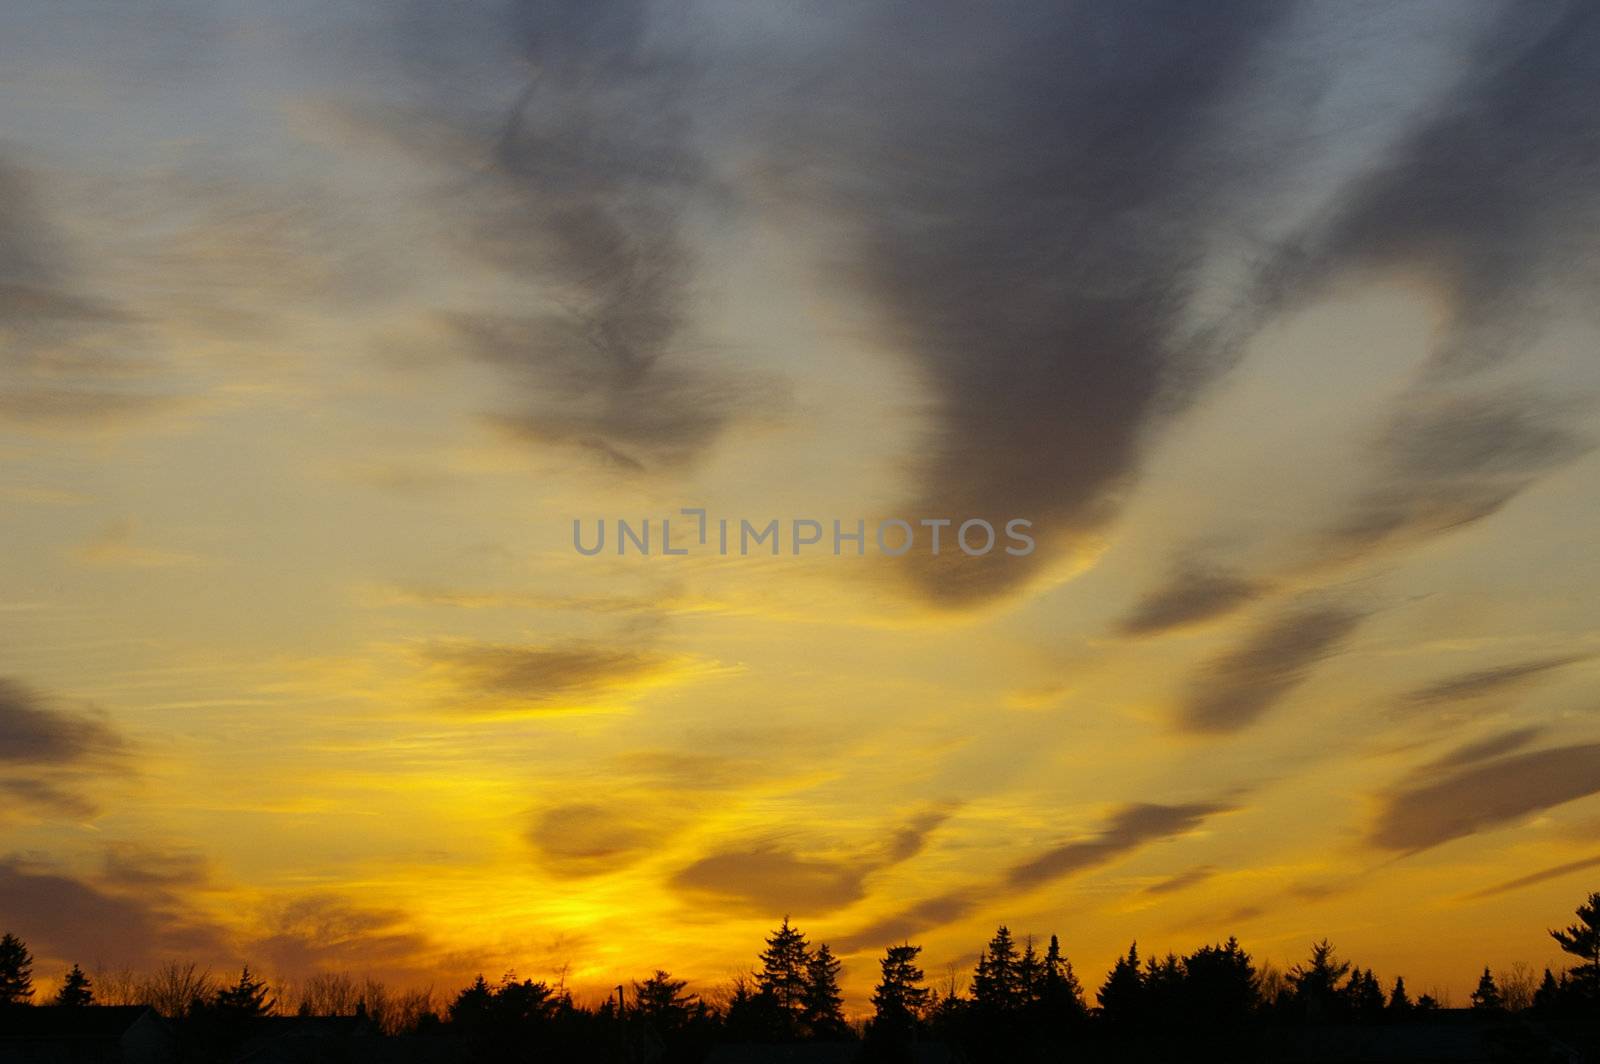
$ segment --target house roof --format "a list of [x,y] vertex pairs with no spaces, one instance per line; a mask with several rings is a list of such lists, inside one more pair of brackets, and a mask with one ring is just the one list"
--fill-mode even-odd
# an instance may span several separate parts
[[42,1038],[84,1040],[118,1040],[138,1022],[148,1016],[159,1020],[159,1014],[145,1005],[113,1006],[24,1006],[0,1009],[0,1040]]

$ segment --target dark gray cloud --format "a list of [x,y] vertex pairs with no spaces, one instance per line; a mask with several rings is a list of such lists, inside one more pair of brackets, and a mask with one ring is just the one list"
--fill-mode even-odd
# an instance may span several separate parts
[[58,962],[143,967],[168,957],[209,958],[229,955],[223,931],[186,913],[176,899],[157,890],[125,895],[71,876],[35,867],[13,859],[0,859],[0,912],[4,913],[8,928],[29,943],[36,956]]
[[[661,29],[672,13],[643,0],[597,5],[558,0],[539,1],[452,15],[449,28],[428,19],[406,21],[403,47],[435,96],[424,124],[408,115],[393,135],[453,170],[455,178],[440,191],[440,207],[459,222],[453,233],[460,247],[522,289],[527,312],[451,309],[438,316],[462,350],[498,368],[513,387],[509,402],[492,412],[493,421],[528,441],[580,445],[616,467],[638,471],[684,465],[701,454],[743,407],[760,407],[773,398],[769,385],[707,362],[705,346],[690,330],[696,268],[685,220],[710,180],[692,130],[694,65]],[[526,72],[520,83],[487,72],[497,62],[501,71]],[[441,124],[451,136],[427,135]]]
[[1424,770],[1405,781],[1395,790],[1382,796],[1379,812],[1367,836],[1369,844],[1384,850],[1415,852],[1478,832],[1504,826],[1532,814],[1600,791],[1600,744],[1584,744],[1554,748],[1472,763],[1458,769],[1435,773]]
[[1286,5],[1243,3],[1201,12],[1174,2],[1128,8],[1053,6],[1007,10],[938,3],[866,7],[839,21],[833,52],[804,88],[809,117],[774,133],[814,195],[852,230],[845,274],[879,302],[893,343],[912,356],[934,398],[934,424],[918,462],[919,491],[906,507],[919,515],[1035,520],[1041,546],[1030,558],[909,555],[916,584],[931,598],[954,607],[1013,590],[1111,518],[1136,472],[1146,434],[1182,393],[1174,384],[1204,375],[1226,336],[1195,333],[1184,317],[1200,260],[1217,221],[1249,194],[1240,179],[1272,157],[1249,114],[1220,115],[1242,71],[1280,23]]
[[923,850],[929,836],[949,815],[947,810],[931,810],[918,815],[893,832],[882,849],[841,858],[806,856],[778,843],[764,842],[717,851],[692,863],[673,876],[673,887],[689,895],[731,905],[753,913],[825,914],[844,907],[865,897],[868,876],[913,858]]
[[1213,815],[1229,811],[1231,807],[1217,804],[1168,805],[1141,803],[1124,807],[1115,814],[1105,829],[1096,835],[1057,846],[1022,864],[1013,867],[1006,875],[1007,885],[1017,888],[1029,888],[1071,874],[1102,865],[1152,842],[1193,831]]
[[1176,805],[1138,803],[1122,807],[1113,814],[1105,828],[1091,836],[1049,848],[1037,856],[1009,868],[993,886],[959,888],[913,904],[878,920],[841,939],[841,950],[876,949],[970,915],[990,899],[1012,891],[1033,889],[1065,877],[1104,866],[1145,846],[1195,830],[1212,816],[1232,810],[1232,806],[1215,803]]
[[1487,696],[1510,693],[1537,682],[1553,672],[1587,659],[1579,655],[1566,655],[1526,660],[1467,672],[1425,685],[1403,696],[1399,703],[1406,708],[1422,708],[1453,704]]
[[150,386],[152,363],[141,355],[130,328],[134,320],[127,312],[83,291],[72,269],[72,257],[34,192],[35,179],[14,163],[0,157],[0,419],[24,426],[78,428],[120,424],[150,416],[170,406],[177,398]]
[[537,812],[526,834],[542,867],[562,875],[577,877],[601,874],[628,866],[656,851],[685,825],[682,806],[673,807],[663,799],[644,801],[631,795],[614,799],[568,802]]
[[70,712],[54,706],[45,696],[12,678],[0,678],[0,765],[58,766],[104,758],[122,752],[123,740],[104,720],[87,714]]
[[1319,564],[1343,561],[1378,549],[1442,534],[1493,516],[1545,474],[1586,453],[1592,445],[1575,426],[1581,410],[1571,403],[1517,390],[1463,391],[1451,388],[1411,394],[1373,447],[1376,469],[1371,487],[1351,502],[1345,514],[1323,531]]
[[1250,578],[1217,567],[1190,562],[1174,568],[1165,582],[1143,596],[1118,626],[1123,634],[1136,636],[1151,635],[1223,616],[1260,597],[1272,588],[1268,582]]
[[1217,872],[1212,866],[1198,866],[1154,884],[1144,889],[1147,894],[1161,895],[1180,892],[1211,879]]
[[1341,647],[1364,619],[1365,614],[1338,605],[1315,605],[1295,609],[1277,616],[1248,635],[1240,646],[1202,666],[1189,680],[1188,690],[1179,707],[1178,723],[1186,730],[1204,733],[1232,733],[1253,724],[1309,677],[1314,667]]
[[1512,730],[1466,744],[1427,764],[1425,771],[1435,771],[1459,768],[1518,750],[1528,745],[1544,733],[1545,729],[1541,727],[1526,727]]
[[592,643],[575,642],[548,646],[526,646],[479,643],[450,643],[433,646],[426,657],[451,684],[466,694],[509,699],[536,706],[543,704],[558,705],[612,691],[669,671],[675,659],[654,651]]
[[1496,896],[1600,866],[1600,854],[1540,870],[1530,874],[1475,891],[1465,896],[1466,900],[1479,900]]

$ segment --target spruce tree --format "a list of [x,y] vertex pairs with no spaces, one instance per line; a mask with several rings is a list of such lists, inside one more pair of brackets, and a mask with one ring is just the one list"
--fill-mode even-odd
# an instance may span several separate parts
[[32,955],[23,941],[11,933],[0,936],[0,1006],[26,1004],[33,996],[32,974]]
[[275,1003],[270,997],[270,987],[263,981],[255,979],[246,964],[237,983],[218,992],[215,1001],[218,1011],[225,1016],[235,1019],[261,1017],[270,1013]]
[[1498,1012],[1503,1010],[1503,1001],[1490,969],[1486,966],[1476,988],[1471,995],[1472,1010],[1482,1012]]
[[1083,998],[1083,991],[1069,960],[1063,955],[1057,936],[1052,934],[1042,964],[1042,978],[1040,996],[1040,1006],[1046,1025],[1056,1027],[1082,1019],[1087,1011]]
[[1407,993],[1404,982],[1403,977],[1397,977],[1387,1003],[1387,1010],[1391,1013],[1397,1015],[1403,1015],[1413,1010],[1413,1005]]
[[805,937],[799,929],[791,926],[786,915],[781,925],[766,941],[766,948],[760,956],[762,967],[756,976],[761,992],[775,1004],[791,1034],[797,1033],[803,1008],[807,981],[807,969],[810,958]]
[[925,974],[916,962],[922,947],[906,944],[888,948],[880,961],[881,977],[872,997],[875,1013],[869,1029],[871,1040],[878,1045],[901,1046],[911,1041],[931,1001],[930,990],[923,985]]
[[820,943],[808,960],[806,968],[806,981],[802,1004],[802,1025],[811,1038],[833,1040],[847,1037],[851,1033],[843,1014],[843,1000],[837,980],[843,965],[834,957],[827,943]]
[[1014,1012],[1020,1002],[1020,959],[1011,935],[1006,925],[1001,925],[978,961],[973,980],[973,995],[975,1003],[982,1009],[998,1014]]
[[1126,957],[1119,957],[1097,994],[1102,1014],[1109,1023],[1118,1026],[1125,1026],[1137,1023],[1143,1015],[1144,986],[1136,942],[1133,942]]
[[93,1003],[93,995],[91,982],[79,965],[75,964],[64,979],[64,981],[54,1001],[58,1005],[68,1007],[83,1007]]

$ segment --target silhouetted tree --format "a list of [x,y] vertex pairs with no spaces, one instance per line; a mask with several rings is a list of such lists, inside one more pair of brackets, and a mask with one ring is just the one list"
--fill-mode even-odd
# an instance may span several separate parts
[[872,996],[874,1015],[868,1026],[869,1055],[877,1059],[895,1059],[902,1056],[915,1039],[931,1000],[930,990],[923,985],[924,971],[915,963],[922,947],[904,944],[888,948],[880,961],[881,977]]
[[215,997],[214,1004],[219,1013],[228,1018],[249,1019],[269,1015],[275,1003],[270,996],[270,987],[263,981],[254,979],[247,964],[242,970],[239,980],[234,984],[219,991]]
[[1471,995],[1471,1006],[1474,1011],[1497,1013],[1503,1011],[1503,1000],[1489,967],[1485,967],[1476,988]]
[[1206,946],[1185,957],[1182,963],[1182,986],[1183,1008],[1187,1022],[1199,1027],[1236,1028],[1247,1022],[1258,1008],[1260,1001],[1257,974],[1250,956],[1233,936],[1224,943]]
[[786,1029],[784,1033],[790,1037],[798,1035],[806,988],[809,954],[805,937],[785,916],[781,925],[766,941],[766,948],[760,956],[761,968],[756,977],[761,991],[770,996],[779,1011]]
[[54,1000],[57,1005],[68,1007],[81,1007],[91,1005],[94,999],[90,978],[75,963],[64,979],[63,983]]
[[850,1037],[851,1032],[843,1013],[843,998],[837,980],[843,965],[834,957],[827,943],[820,943],[807,962],[805,987],[802,1002],[802,1026],[811,1038],[834,1040]]
[[32,973],[33,956],[21,939],[9,932],[0,937],[0,1006],[23,1004],[31,1000],[33,994]]
[[1600,892],[1591,893],[1587,901],[1576,909],[1578,921],[1564,930],[1550,930],[1550,934],[1565,952],[1579,958],[1583,962],[1570,970],[1570,977],[1575,989],[1583,996],[1600,1000]]
[[710,1010],[697,995],[685,993],[687,982],[673,978],[664,970],[657,970],[648,980],[633,983],[634,1005],[631,1018],[648,1026],[650,1034],[667,1061],[690,1061],[702,1058],[711,1041]]
[[1312,954],[1308,964],[1297,965],[1287,975],[1293,999],[1303,1018],[1315,1022],[1334,1019],[1339,1010],[1341,983],[1350,969],[1350,963],[1337,960],[1333,945],[1325,939],[1312,945]]
[[983,953],[979,957],[973,979],[972,993],[975,1004],[982,1010],[995,1015],[1008,1015],[1015,1012],[1022,1003],[1020,959],[1009,929],[1001,925]]
[[1088,1012],[1083,1000],[1083,990],[1069,960],[1063,955],[1057,936],[1052,934],[1043,960],[1041,982],[1038,998],[1038,1007],[1041,1019],[1041,1027],[1047,1032],[1055,1034],[1083,1020]]
[[1392,1016],[1401,1017],[1413,1011],[1414,1006],[1407,993],[1403,977],[1397,977],[1393,988],[1389,996],[1386,1009]]
[[1380,984],[1371,969],[1363,971],[1359,968],[1354,968],[1344,994],[1349,1016],[1360,1021],[1369,1022],[1382,1018],[1386,1002]]
[[1144,988],[1136,941],[1124,957],[1119,957],[1097,994],[1102,1016],[1111,1025],[1125,1027],[1139,1023],[1144,1017]]

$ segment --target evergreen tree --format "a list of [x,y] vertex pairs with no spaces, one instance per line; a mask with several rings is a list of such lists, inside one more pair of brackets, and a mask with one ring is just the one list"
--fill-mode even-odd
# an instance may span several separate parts
[[78,965],[76,963],[66,976],[55,1000],[56,1005],[69,1007],[83,1007],[93,1003],[93,997],[91,981]]
[[1144,1011],[1144,986],[1136,942],[1133,942],[1126,957],[1119,957],[1097,994],[1102,1015],[1108,1022],[1118,1026],[1126,1026],[1138,1023],[1142,1019]]
[[1331,1020],[1337,1013],[1340,1000],[1341,982],[1350,970],[1351,964],[1337,960],[1333,945],[1325,939],[1313,945],[1309,964],[1298,965],[1288,973],[1287,979],[1292,989],[1293,999],[1304,1017],[1313,1021]]
[[888,948],[880,962],[881,978],[871,998],[875,1012],[870,1028],[872,1039],[876,1044],[903,1045],[912,1040],[931,1002],[930,990],[923,985],[924,971],[915,963],[922,947],[906,944]]
[[1565,952],[1581,959],[1583,963],[1573,968],[1570,973],[1572,981],[1581,994],[1600,1000],[1600,892],[1591,893],[1586,903],[1579,906],[1576,911],[1578,921],[1563,931],[1551,929],[1550,934]]
[[802,1024],[809,1036],[816,1039],[835,1040],[849,1037],[850,1029],[843,1015],[843,1000],[837,980],[843,965],[834,957],[827,943],[820,943],[808,960],[806,968],[806,982],[802,1005]]
[[1472,1010],[1480,1012],[1500,1012],[1503,1008],[1503,1001],[1490,969],[1486,966],[1476,988],[1471,995]]
[[1380,984],[1371,969],[1364,971],[1356,967],[1352,972],[1350,981],[1346,988],[1345,995],[1346,1002],[1350,1015],[1359,1020],[1374,1020],[1381,1016],[1385,1007],[1385,1000]]
[[657,970],[648,980],[633,983],[634,1014],[650,1024],[665,1039],[685,1029],[691,1022],[704,1015],[706,1008],[697,995],[685,993],[687,981],[673,979],[667,971]]
[[1235,1028],[1248,1021],[1260,1005],[1260,983],[1250,955],[1241,947],[1236,938],[1230,937],[1224,944],[1203,947],[1183,959],[1181,966],[1181,990],[1183,1021],[1193,1026],[1215,1028]]
[[766,948],[760,956],[762,966],[757,975],[757,982],[762,992],[769,995],[784,1016],[792,1030],[797,1029],[804,1002],[807,982],[807,969],[810,958],[805,937],[799,929],[792,927],[786,916],[781,925],[766,941]]
[[254,978],[246,964],[237,983],[218,991],[214,1003],[219,1013],[230,1019],[246,1019],[264,1016],[270,1013],[275,1003],[270,997],[270,988],[265,982]]
[[1023,1009],[1031,1009],[1040,1001],[1043,987],[1043,966],[1030,934],[1025,943],[1025,947],[1017,964],[1018,1002]]
[[1083,1000],[1083,990],[1068,959],[1063,955],[1057,936],[1052,934],[1043,960],[1039,1004],[1045,1027],[1054,1029],[1079,1021],[1086,1016],[1087,1010]]
[[1397,977],[1387,1004],[1388,1013],[1398,1016],[1404,1015],[1412,1011],[1414,1006],[1407,993],[1404,982],[1403,977]]
[[22,940],[9,932],[0,937],[0,1006],[23,1004],[29,1001],[33,996],[32,973],[32,955]]
[[973,998],[979,1008],[994,1014],[1008,1014],[1016,1010],[1021,1001],[1020,959],[1010,932],[1006,925],[1001,925],[985,951],[979,957],[973,981]]

